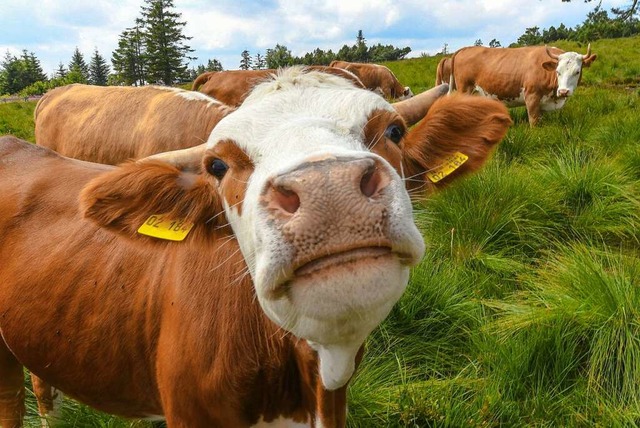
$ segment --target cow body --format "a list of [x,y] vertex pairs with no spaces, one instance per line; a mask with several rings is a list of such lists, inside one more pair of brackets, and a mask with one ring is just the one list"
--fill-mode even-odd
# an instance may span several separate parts
[[409,98],[413,95],[410,88],[402,85],[390,69],[386,66],[375,64],[347,62],[347,61],[334,60],[330,63],[330,67],[340,68],[354,73],[362,82],[364,86],[379,93],[385,98],[389,100],[401,100]]
[[436,77],[435,84],[438,85],[445,83],[449,83],[451,75],[451,57],[445,57],[440,60],[437,66],[436,73]]
[[127,159],[139,158],[160,152],[195,146],[205,142],[216,123],[234,109],[200,93],[173,88],[156,86],[134,87],[108,87],[75,84],[52,89],[40,99],[35,110],[35,135],[36,143],[52,149],[66,156],[114,165]]
[[590,53],[590,46],[585,56],[574,52],[565,52],[560,49],[541,47],[501,48],[491,48],[476,46],[461,49],[455,53],[452,59],[452,71],[454,79],[454,88],[466,93],[475,92],[483,96],[494,98],[504,102],[508,107],[526,106],[530,125],[534,126],[540,118],[541,112],[562,108],[567,98],[573,94],[581,77],[582,68],[590,66],[597,56]]
[[[205,72],[196,78],[192,86],[192,91],[198,91],[216,99],[230,106],[239,106],[257,84],[272,78],[277,74],[278,70],[274,69],[261,69],[259,70],[232,70]],[[345,70],[321,66],[306,66],[305,68],[309,70],[319,71],[340,76],[352,81],[358,85],[363,85],[356,75]]]
[[[341,79],[292,70],[258,87],[241,107],[220,121],[204,145],[113,167],[74,160],[10,137],[0,138],[0,186],[4,196],[0,209],[0,310],[0,422],[4,428],[22,426],[23,366],[45,381],[95,408],[129,417],[165,418],[170,427],[239,427],[278,422],[308,426],[342,427],[346,417],[346,386],[360,360],[365,337],[385,317],[407,284],[409,267],[419,261],[425,246],[413,221],[408,191],[416,197],[480,167],[511,123],[503,105],[475,97],[448,97],[436,103],[421,123],[409,132],[401,116],[384,100]],[[141,225],[157,225],[157,215],[176,224],[194,223],[183,242],[161,240],[135,233]],[[434,183],[425,177],[456,150],[467,154],[470,159],[452,174]],[[401,180],[400,172],[410,175],[412,180]]]

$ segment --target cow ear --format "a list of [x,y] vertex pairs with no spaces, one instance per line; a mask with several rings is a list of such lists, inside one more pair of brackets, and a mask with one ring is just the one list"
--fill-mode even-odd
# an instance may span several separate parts
[[590,56],[584,59],[583,60],[583,67],[590,67],[590,66],[597,58],[597,54],[591,54]]
[[148,160],[124,164],[95,178],[86,185],[80,195],[80,208],[85,217],[93,221],[102,227],[131,236],[136,235],[137,230],[152,216],[162,215],[166,218],[194,224],[194,227],[213,227],[217,225],[212,219],[223,222],[218,215],[223,210],[220,198],[204,174],[185,172],[164,162],[155,160]]
[[543,68],[548,71],[555,71],[557,68],[558,62],[556,61],[544,61],[542,65]]
[[506,107],[498,101],[476,96],[454,94],[437,100],[423,120],[410,131],[403,141],[403,171],[407,188],[414,196],[417,192],[426,193],[435,188],[444,186],[461,176],[479,169],[489,157],[496,146],[504,136],[512,122]]

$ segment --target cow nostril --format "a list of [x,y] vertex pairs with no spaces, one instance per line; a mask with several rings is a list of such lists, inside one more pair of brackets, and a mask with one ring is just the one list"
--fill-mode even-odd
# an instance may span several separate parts
[[297,193],[291,190],[285,188],[281,186],[274,186],[272,189],[272,200],[276,206],[291,214],[295,213],[299,209],[300,205],[300,199]]
[[377,167],[370,167],[361,178],[360,189],[363,195],[370,197],[374,195],[379,189],[382,182],[382,176]]

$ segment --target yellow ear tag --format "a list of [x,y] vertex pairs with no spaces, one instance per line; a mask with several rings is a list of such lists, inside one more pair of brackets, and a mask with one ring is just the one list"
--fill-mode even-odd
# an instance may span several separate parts
[[433,182],[435,183],[441,180],[450,174],[457,169],[468,160],[468,156],[460,152],[457,152],[452,155],[444,159],[442,164],[430,171],[426,172],[427,177]]
[[163,215],[151,215],[137,231],[138,233],[149,236],[161,239],[175,241],[183,241],[193,227],[193,223],[188,223],[181,219],[170,219]]

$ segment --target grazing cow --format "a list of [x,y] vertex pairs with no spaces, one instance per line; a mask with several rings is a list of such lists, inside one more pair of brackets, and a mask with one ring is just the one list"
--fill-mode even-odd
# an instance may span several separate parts
[[365,87],[380,93],[383,97],[389,100],[401,100],[409,98],[413,96],[411,89],[402,85],[391,70],[386,66],[375,64],[357,63],[335,60],[330,63],[330,67],[345,69],[355,74],[361,80]]
[[451,57],[446,57],[441,59],[437,67],[435,84],[438,85],[445,83],[449,83],[451,74]]
[[[263,81],[271,78],[277,74],[278,70],[274,69],[264,69],[262,70],[236,70],[205,72],[197,77],[194,81],[192,86],[192,90],[201,92],[218,100],[230,106],[239,106],[255,86]],[[327,73],[341,76],[363,87],[361,82],[355,74],[339,68],[332,68],[325,66],[306,66],[305,68],[309,70],[321,71]]]
[[221,118],[230,113],[233,109],[201,93],[173,88],[156,86],[134,87],[108,87],[74,84],[53,89],[45,94],[37,104],[34,114],[36,143],[52,149],[69,157],[109,164],[115,164],[131,158],[139,158],[160,152],[195,146],[206,141],[211,131]]
[[476,92],[481,95],[501,100],[509,107],[526,106],[530,125],[534,126],[540,118],[541,112],[559,109],[563,107],[568,97],[573,94],[581,78],[583,67],[588,67],[597,59],[597,54],[591,54],[590,44],[585,55],[574,52],[565,52],[556,48],[541,47],[491,48],[477,46],[463,48],[454,53],[451,66],[454,79],[451,90],[457,89],[466,93]]
[[480,167],[511,124],[504,105],[481,97],[453,96],[438,99],[421,122],[409,131],[401,113],[412,110],[404,103],[398,110],[376,95],[338,77],[292,69],[256,87],[242,106],[219,121],[204,145],[157,155],[115,167],[75,160],[10,137],[0,138],[0,260],[0,422],[4,428],[20,427],[24,411],[23,367],[66,393],[98,409],[132,418],[165,418],[169,427],[323,426],[344,427],[346,415],[346,387],[361,358],[364,339],[388,313],[407,285],[409,269],[421,259],[425,245],[414,223],[409,194],[416,198]]

